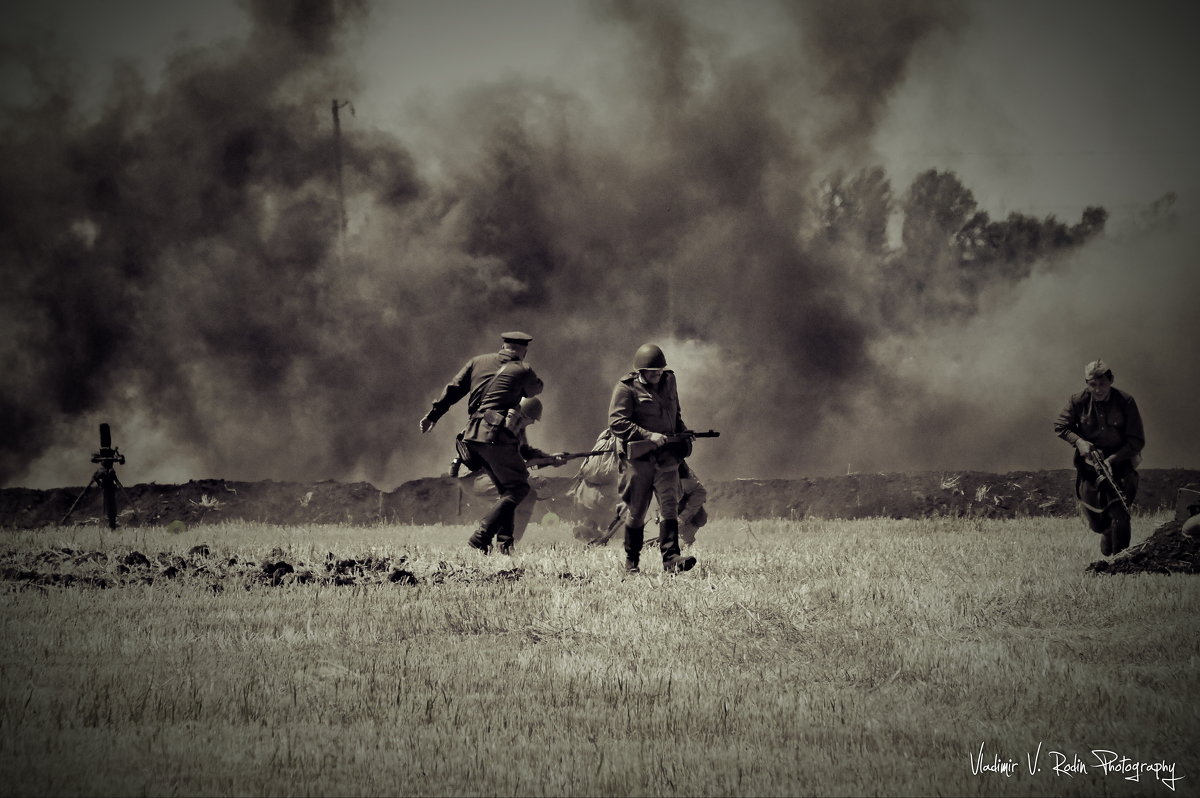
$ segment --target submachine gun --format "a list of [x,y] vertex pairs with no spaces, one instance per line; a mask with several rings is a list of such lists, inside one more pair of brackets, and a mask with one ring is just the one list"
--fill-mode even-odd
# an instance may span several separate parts
[[104,513],[110,528],[115,530],[117,514],[116,491],[119,487],[129,504],[134,508],[135,516],[137,511],[124,486],[117,477],[114,467],[115,463],[124,465],[126,461],[124,455],[120,453],[118,448],[112,446],[109,424],[102,422],[99,426],[100,438],[100,450],[92,455],[91,462],[100,466],[93,474],[88,484],[81,492],[62,519],[59,525],[65,525],[68,519],[93,484],[97,485],[101,490]]
[[[681,446],[696,438],[715,438],[720,436],[719,431],[711,430],[705,431],[684,430],[678,433],[667,435],[664,447]],[[651,440],[629,441],[626,445],[626,451],[628,459],[637,459],[646,455],[659,447]],[[685,455],[680,458],[684,459]]]
[[1102,481],[1107,481],[1129,517],[1132,517],[1132,510],[1117,481],[1110,466],[1100,450],[1093,447],[1086,456],[1087,461],[1096,471]]

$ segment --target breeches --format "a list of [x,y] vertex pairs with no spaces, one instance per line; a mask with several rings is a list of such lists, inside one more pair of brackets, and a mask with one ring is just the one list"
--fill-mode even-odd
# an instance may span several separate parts
[[483,464],[483,469],[494,485],[498,495],[498,501],[518,505],[528,496],[530,490],[528,469],[516,446],[500,444],[489,444],[467,441],[467,445],[471,451]]
[[626,508],[628,524],[637,527],[644,526],[651,499],[656,498],[662,520],[676,520],[681,491],[677,464],[665,469],[658,466],[654,459],[625,461],[619,484],[620,497]]
[[[516,505],[513,518],[513,541],[519,543],[531,518],[538,499],[537,492],[531,489],[526,498]],[[485,498],[496,499],[499,495],[495,484],[486,472],[480,472],[473,485],[473,490],[476,495]]]
[[468,441],[467,445],[475,456],[483,463],[483,470],[490,478],[498,493],[498,498],[485,516],[481,520],[483,542],[490,542],[493,536],[504,546],[514,542],[516,508],[529,496],[531,489],[528,480],[528,471],[524,461],[515,445],[489,444]]

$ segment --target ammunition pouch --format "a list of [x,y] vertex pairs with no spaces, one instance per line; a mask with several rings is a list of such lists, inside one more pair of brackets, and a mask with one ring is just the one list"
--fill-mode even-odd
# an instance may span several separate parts
[[501,430],[505,429],[506,419],[506,414],[496,410],[489,409],[482,411],[479,432],[486,443],[492,444],[497,442],[500,437]]
[[489,444],[493,444],[502,441],[502,433],[507,432],[506,421],[506,414],[498,410],[488,409],[476,413],[471,416],[464,434],[466,440]]

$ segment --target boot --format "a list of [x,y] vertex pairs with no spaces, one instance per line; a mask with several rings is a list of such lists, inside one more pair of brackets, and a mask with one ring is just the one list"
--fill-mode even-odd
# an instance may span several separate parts
[[[494,539],[498,542],[501,553],[511,554],[514,542],[513,538],[515,505],[510,501],[498,500],[481,520],[479,528],[468,543],[471,547],[489,553]],[[486,550],[479,545],[481,543],[486,546]]]
[[626,556],[625,568],[627,572],[636,573],[640,571],[639,564],[644,535],[644,526],[635,526],[626,522],[624,532],[624,545]]
[[512,555],[514,550],[515,544],[512,527],[508,526],[497,531],[495,538],[500,554],[505,555]]
[[679,531],[677,519],[664,519],[660,524],[659,542],[665,572],[676,573],[690,570],[696,563],[696,558],[692,556],[681,556],[679,544]]
[[481,552],[485,555],[489,554],[491,547],[491,536],[487,534],[486,529],[482,527],[475,530],[469,538],[467,542],[468,546]]

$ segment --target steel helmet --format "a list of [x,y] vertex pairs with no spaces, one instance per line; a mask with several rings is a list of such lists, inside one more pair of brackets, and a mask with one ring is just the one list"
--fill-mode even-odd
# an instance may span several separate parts
[[635,370],[646,369],[656,369],[665,368],[667,364],[666,358],[660,347],[656,345],[647,343],[638,348],[633,359],[633,366]]
[[522,415],[531,421],[539,421],[542,415],[543,407],[541,400],[535,397],[526,397],[521,400],[518,408]]

